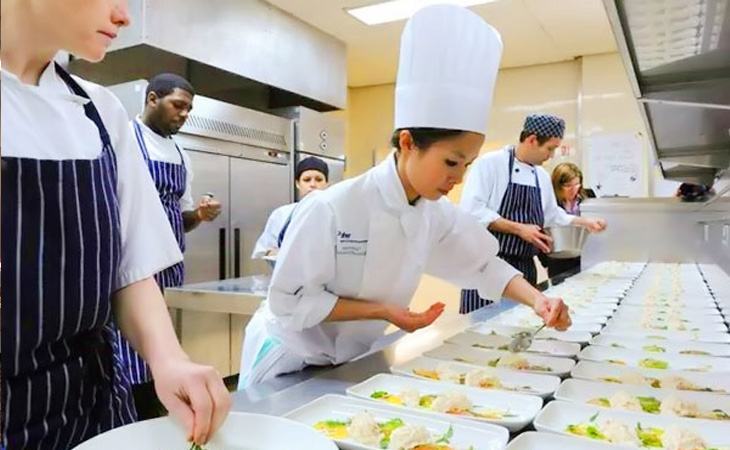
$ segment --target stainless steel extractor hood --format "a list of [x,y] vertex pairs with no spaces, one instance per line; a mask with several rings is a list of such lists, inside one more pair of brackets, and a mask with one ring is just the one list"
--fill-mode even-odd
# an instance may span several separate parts
[[74,59],[69,66],[73,72],[104,85],[112,85],[139,79],[147,79],[160,72],[174,72],[187,77],[201,95],[262,111],[274,108],[303,105],[319,111],[342,109],[346,104],[346,49],[343,42],[260,0],[129,0],[132,25],[122,31],[102,63],[92,64]]
[[730,0],[603,0],[643,118],[648,131],[653,149],[660,164],[665,178],[695,183],[710,184],[730,167]]

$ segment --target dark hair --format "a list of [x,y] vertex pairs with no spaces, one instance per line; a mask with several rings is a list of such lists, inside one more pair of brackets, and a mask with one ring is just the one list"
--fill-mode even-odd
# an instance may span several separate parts
[[524,130],[520,133],[519,142],[521,143],[525,141],[529,136],[534,135],[535,135],[540,146],[544,144],[552,138],[552,136],[545,136],[537,134],[534,132]]
[[184,78],[178,75],[170,73],[162,73],[155,76],[150,80],[146,90],[145,97],[149,96],[150,92],[155,92],[156,95],[161,98],[170,94],[177,88],[187,91],[193,96],[195,95],[195,91],[192,85]]
[[391,145],[396,149],[400,150],[399,136],[401,131],[405,130],[409,131],[415,145],[421,149],[425,149],[437,142],[443,140],[459,136],[460,134],[465,132],[462,130],[457,130],[434,128],[402,128],[394,130],[391,140]]

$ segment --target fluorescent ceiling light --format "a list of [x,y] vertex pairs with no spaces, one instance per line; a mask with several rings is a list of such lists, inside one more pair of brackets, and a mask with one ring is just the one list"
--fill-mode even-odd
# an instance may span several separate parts
[[453,4],[466,7],[493,2],[497,0],[390,0],[361,7],[353,8],[346,8],[346,12],[365,24],[370,25],[375,25],[407,19],[411,17],[416,11],[426,6],[434,4]]

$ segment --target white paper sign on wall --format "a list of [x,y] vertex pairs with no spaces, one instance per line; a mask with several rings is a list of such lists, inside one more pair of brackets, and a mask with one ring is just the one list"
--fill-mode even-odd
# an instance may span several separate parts
[[591,187],[599,197],[623,196],[628,197],[640,197],[645,195],[645,178],[643,169],[644,155],[644,150],[640,136],[635,133],[604,133],[591,135],[587,140],[586,159],[589,174],[588,179]]

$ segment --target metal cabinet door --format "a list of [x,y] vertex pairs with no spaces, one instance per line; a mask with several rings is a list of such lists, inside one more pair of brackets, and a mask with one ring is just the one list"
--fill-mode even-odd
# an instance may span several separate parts
[[192,189],[193,200],[196,205],[202,195],[210,191],[222,205],[222,213],[212,222],[204,222],[186,235],[185,270],[185,284],[228,278],[228,247],[231,237],[229,228],[230,210],[229,185],[229,170],[230,158],[226,156],[188,150],[193,172]]
[[230,207],[232,236],[231,266],[233,270],[230,275],[236,277],[270,273],[270,269],[265,260],[252,260],[251,256],[256,242],[263,229],[270,214],[275,208],[290,202],[290,195],[289,170],[287,165],[236,158],[231,158],[230,167],[231,178],[230,191],[231,202]]
[[337,183],[343,180],[344,176],[345,168],[345,163],[340,160],[334,160],[330,159],[326,161],[328,165],[330,174],[329,179],[329,184],[332,185]]

